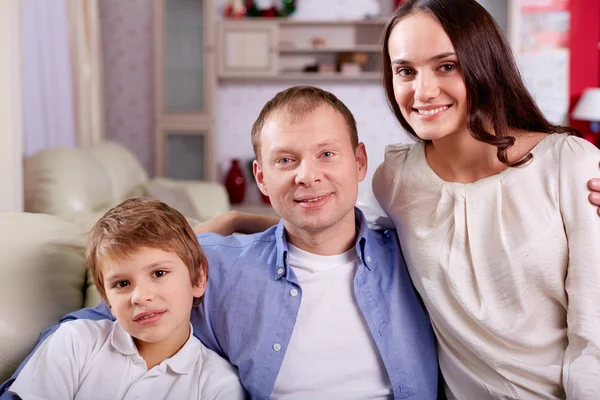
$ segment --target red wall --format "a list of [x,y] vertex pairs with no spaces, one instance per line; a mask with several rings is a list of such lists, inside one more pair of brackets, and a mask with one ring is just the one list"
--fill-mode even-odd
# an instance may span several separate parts
[[[600,0],[570,0],[571,13],[570,30],[570,111],[574,108],[584,89],[588,87],[600,87]],[[570,120],[570,124],[581,131],[584,135],[590,133],[588,122]],[[597,139],[595,144],[600,144]]]

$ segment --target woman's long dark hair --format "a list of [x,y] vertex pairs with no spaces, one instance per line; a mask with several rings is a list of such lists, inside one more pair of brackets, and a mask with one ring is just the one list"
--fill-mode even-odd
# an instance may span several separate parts
[[[511,50],[503,34],[493,18],[483,7],[474,0],[407,0],[395,12],[385,28],[383,42],[383,82],[389,106],[404,129],[415,138],[419,139],[415,132],[403,116],[395,99],[393,85],[393,75],[388,47],[390,35],[393,29],[403,18],[420,11],[430,14],[440,23],[453,45],[466,88],[468,108],[467,126],[471,135],[477,140],[496,146],[498,160],[509,166],[519,166],[532,158],[531,152],[516,162],[508,162],[506,151],[515,143],[515,138],[507,133],[511,130],[548,133],[568,133],[578,134],[577,129],[551,124],[543,115],[523,83]],[[493,133],[486,131],[485,127],[490,122],[493,128]]]

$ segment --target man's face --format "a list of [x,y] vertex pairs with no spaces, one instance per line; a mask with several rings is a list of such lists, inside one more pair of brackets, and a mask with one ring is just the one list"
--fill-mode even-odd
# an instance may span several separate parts
[[319,232],[334,227],[346,220],[354,221],[353,209],[358,193],[358,183],[364,179],[367,167],[367,158],[364,145],[360,142],[355,151],[352,147],[348,126],[342,114],[326,104],[313,112],[298,118],[293,119],[285,112],[276,113],[267,120],[260,134],[260,162],[254,161],[254,174],[261,191],[268,196],[274,209],[286,221],[286,229],[298,229],[308,232]]

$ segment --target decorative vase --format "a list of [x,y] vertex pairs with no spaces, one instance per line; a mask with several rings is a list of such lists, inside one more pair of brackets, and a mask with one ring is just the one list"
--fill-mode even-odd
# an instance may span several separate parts
[[239,159],[232,159],[231,166],[226,176],[225,182],[225,186],[229,196],[229,200],[231,204],[239,204],[243,202],[245,195],[245,180],[241,169],[239,163]]

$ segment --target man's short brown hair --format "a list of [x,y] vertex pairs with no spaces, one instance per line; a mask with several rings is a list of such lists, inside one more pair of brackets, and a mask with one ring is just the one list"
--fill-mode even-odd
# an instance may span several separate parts
[[346,105],[331,93],[322,89],[311,86],[294,86],[282,91],[278,93],[269,101],[265,105],[253,125],[251,135],[253,147],[256,159],[260,162],[260,134],[262,129],[268,118],[277,112],[281,112],[292,118],[299,118],[314,111],[324,105],[329,105],[342,114],[348,126],[351,141],[353,149],[356,149],[358,142],[358,136],[355,118]]
[[[104,300],[108,302],[103,280],[102,266],[108,261],[117,261],[125,259],[135,252],[144,247],[153,248],[176,254],[188,268],[192,284],[197,285],[202,281],[206,280],[208,272],[208,262],[189,223],[181,213],[158,200],[146,198],[134,198],[125,201],[110,210],[95,224],[90,233],[90,239],[85,257],[86,265],[90,271],[98,291]],[[200,299],[194,299],[194,304],[198,304]]]

